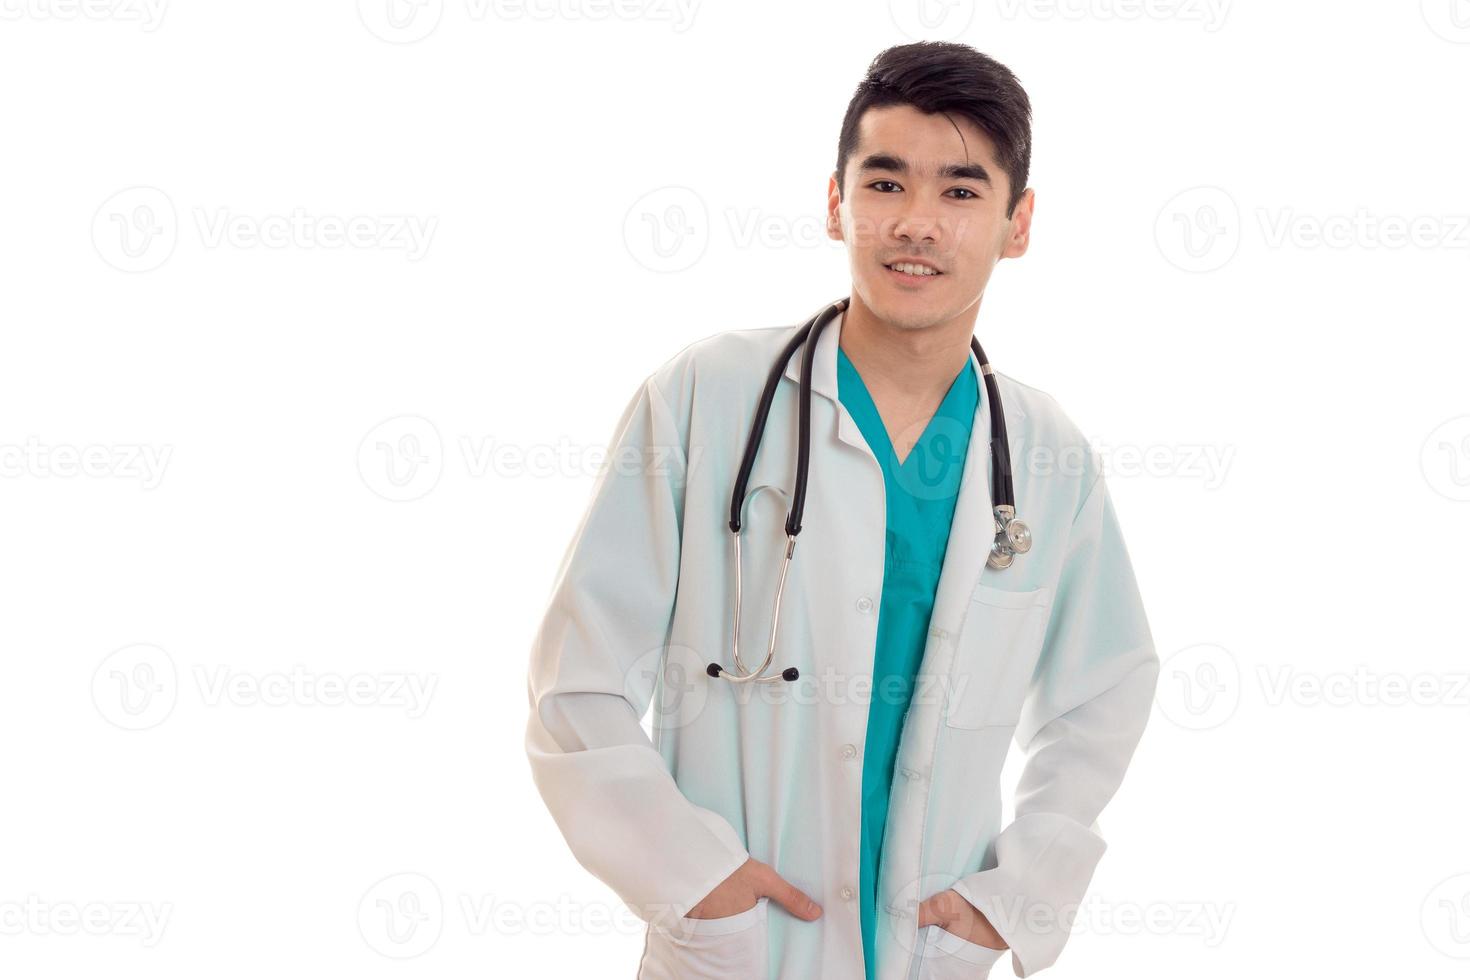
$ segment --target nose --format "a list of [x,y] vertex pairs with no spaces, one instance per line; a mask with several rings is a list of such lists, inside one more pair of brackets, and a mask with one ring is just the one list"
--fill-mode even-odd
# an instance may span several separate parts
[[893,220],[892,231],[894,238],[906,243],[923,242],[933,245],[937,240],[939,230],[937,217],[929,206],[922,203],[916,194],[907,200]]

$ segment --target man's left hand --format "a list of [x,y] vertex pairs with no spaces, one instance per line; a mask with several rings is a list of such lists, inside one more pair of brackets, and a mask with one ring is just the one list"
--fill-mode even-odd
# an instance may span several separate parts
[[957,891],[950,889],[932,896],[921,903],[919,909],[919,926],[938,925],[945,931],[963,938],[972,943],[995,949],[1007,949],[1008,945],[991,925],[984,915],[961,896]]

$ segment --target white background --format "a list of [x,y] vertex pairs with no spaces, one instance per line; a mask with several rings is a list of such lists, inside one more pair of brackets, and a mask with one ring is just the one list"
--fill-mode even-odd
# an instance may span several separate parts
[[427,0],[390,21],[386,4],[0,1],[0,276],[0,604],[5,791],[0,796],[0,974],[7,976],[633,976],[642,938],[611,892],[575,864],[535,792],[522,751],[527,650],[618,414],[643,377],[689,342],[725,329],[789,324],[850,289],[843,250],[822,235],[826,186],[845,103],[874,54],[915,37],[965,40],[1015,69],[1034,102],[1036,218],[1030,254],[996,270],[977,331],[998,369],[1053,394],[1101,450],[1165,666],[1153,721],[1102,828],[1111,845],[1055,977],[1464,976],[1470,945],[1464,554],[1470,544],[1470,388],[1466,388],[1470,4],[1195,0],[808,4]]

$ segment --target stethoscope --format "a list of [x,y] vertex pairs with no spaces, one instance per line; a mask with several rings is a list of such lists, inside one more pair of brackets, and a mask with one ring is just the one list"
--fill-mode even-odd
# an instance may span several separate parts
[[[810,451],[811,384],[815,346],[824,327],[847,308],[850,297],[845,297],[826,306],[793,336],[770,369],[754,418],[732,494],[729,527],[734,536],[734,624],[732,634],[732,650],[736,671],[728,671],[715,661],[707,666],[708,675],[738,683],[753,681],[794,681],[800,676],[796,667],[788,667],[778,675],[765,675],[773,659],[783,592],[797,537],[801,530],[806,493]],[[747,487],[777,387],[794,352],[803,345],[798,410],[798,446],[795,483],[785,527],[787,542],[778,580],[765,659],[755,671],[748,671],[740,655],[739,636],[742,592],[741,529]],[[997,383],[980,343],[972,336],[971,342],[985,385],[991,413],[992,495],[996,536],[986,563],[997,570],[1010,567],[1016,555],[1030,551],[1032,540],[1028,525],[1015,518],[1014,493],[1007,433]],[[751,497],[763,490],[776,488],[762,485]]]

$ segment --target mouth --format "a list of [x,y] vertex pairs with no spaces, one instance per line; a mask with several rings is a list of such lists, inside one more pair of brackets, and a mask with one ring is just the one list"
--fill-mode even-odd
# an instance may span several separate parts
[[940,278],[944,273],[925,263],[901,262],[883,265],[894,280],[903,285],[921,285]]

